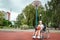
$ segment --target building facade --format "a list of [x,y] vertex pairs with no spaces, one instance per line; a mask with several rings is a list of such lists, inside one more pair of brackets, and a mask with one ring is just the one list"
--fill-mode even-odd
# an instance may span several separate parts
[[2,11],[4,15],[4,17],[5,19],[10,21],[10,17],[11,13],[9,12]]

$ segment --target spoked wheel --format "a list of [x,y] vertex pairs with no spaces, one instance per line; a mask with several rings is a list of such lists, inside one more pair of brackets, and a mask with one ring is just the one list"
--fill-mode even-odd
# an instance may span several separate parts
[[43,37],[42,35],[41,40],[44,40],[44,36]]
[[44,36],[40,37],[42,38],[36,38],[39,40],[44,40]]

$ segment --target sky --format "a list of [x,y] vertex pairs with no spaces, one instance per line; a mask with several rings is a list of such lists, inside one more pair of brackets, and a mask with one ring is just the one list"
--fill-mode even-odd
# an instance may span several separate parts
[[[5,12],[9,11],[11,14],[10,20],[13,21],[15,21],[18,15],[19,14],[20,14],[25,7],[33,2],[35,0],[0,0],[0,11],[7,11]],[[38,0],[42,2],[40,3],[44,6],[45,3],[48,3],[46,2],[50,0]]]

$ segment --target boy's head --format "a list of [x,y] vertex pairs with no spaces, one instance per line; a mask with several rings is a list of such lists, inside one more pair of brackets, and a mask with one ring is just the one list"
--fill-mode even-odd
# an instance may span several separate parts
[[39,21],[39,24],[42,24],[42,21]]

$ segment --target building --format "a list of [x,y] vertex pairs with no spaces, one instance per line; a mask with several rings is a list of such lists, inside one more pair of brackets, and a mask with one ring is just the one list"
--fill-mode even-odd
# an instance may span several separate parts
[[5,19],[10,21],[10,17],[11,13],[9,12],[2,11],[4,15],[4,17]]
[[10,14],[11,16],[10,12],[7,12],[7,16],[8,18],[6,19],[10,20]]

